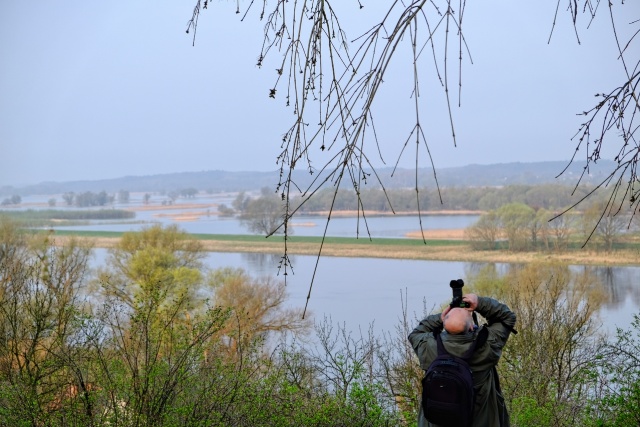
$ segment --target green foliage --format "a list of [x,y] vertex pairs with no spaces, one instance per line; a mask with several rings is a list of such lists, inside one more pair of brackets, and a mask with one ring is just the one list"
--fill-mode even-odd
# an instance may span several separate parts
[[496,214],[499,218],[502,230],[506,237],[509,245],[509,249],[515,251],[520,251],[530,249],[533,242],[530,236],[530,230],[535,217],[535,211],[528,206],[522,203],[509,203],[497,209]]
[[254,279],[241,269],[223,268],[210,273],[207,279],[207,284],[213,291],[214,295],[212,301],[217,306],[227,307],[233,310],[234,322],[230,323],[225,330],[230,348],[235,350],[239,347],[247,347],[259,339],[266,339],[273,333],[291,332],[297,334],[304,334],[311,328],[311,320],[303,317],[303,310],[284,307],[287,296],[286,286],[283,282],[275,283],[269,278]]
[[[582,247],[586,243],[598,249],[603,248],[609,251],[620,246],[620,238],[625,227],[629,225],[630,218],[620,213],[611,212],[604,204],[595,203],[581,215],[571,212],[556,212],[541,208],[536,210],[523,203],[508,203],[482,214],[476,223],[466,229],[466,234],[473,249],[486,250],[500,248],[499,240],[505,240],[510,251],[522,251],[542,249],[560,251],[577,246]],[[571,243],[572,235],[578,236]]]
[[[162,227],[158,225],[147,228],[140,232],[124,233],[116,247],[110,250],[107,262],[110,268],[108,271],[103,270],[99,271],[99,280],[108,295],[117,295],[131,307],[148,298],[162,297],[167,304],[183,299],[188,303],[193,296],[197,285],[201,284],[203,277],[200,270],[202,266],[201,261],[205,254],[200,243],[194,240],[185,232],[181,231],[175,226]],[[159,307],[165,307],[164,301]]]
[[553,408],[550,403],[540,406],[536,399],[525,396],[511,400],[512,409],[511,420],[514,426],[523,427],[555,427],[553,413]]
[[466,231],[467,238],[471,241],[471,245],[472,249],[485,250],[497,249],[498,245],[498,241],[500,237],[501,228],[500,217],[493,211],[488,212],[488,213],[481,215],[477,222],[468,228]]
[[[0,419],[1,425],[41,425],[47,413],[58,409],[64,398],[59,391],[67,390],[70,383],[86,381],[85,372],[80,368],[87,347],[81,336],[83,313],[79,290],[85,279],[90,252],[90,248],[72,241],[65,247],[56,247],[48,236],[27,234],[18,231],[17,226],[5,220],[0,221],[0,346],[0,413],[7,417],[7,423]],[[90,412],[88,405],[80,405],[79,418]]]
[[585,242],[591,247],[608,251],[612,250],[618,242],[623,231],[629,226],[630,220],[630,216],[616,210],[615,206],[609,205],[609,201],[596,201],[592,202],[590,207],[586,209],[582,217],[581,226]]
[[[277,283],[252,278],[241,270],[224,269],[206,276],[202,270],[202,246],[175,227],[153,227],[140,233],[125,233],[119,245],[111,251],[107,267],[101,273],[102,293],[86,287],[90,249],[74,242],[58,248],[50,235],[20,232],[15,224],[0,219],[0,426],[200,426],[416,426],[421,371],[407,342],[407,321],[399,330],[397,341],[375,337],[371,331],[357,335],[327,320],[316,324],[314,341],[292,333],[296,315],[282,310],[284,291]],[[514,426],[609,426],[638,425],[640,409],[640,318],[610,341],[599,341],[593,327],[600,296],[591,278],[556,263],[515,267],[505,277],[489,267],[469,281],[476,292],[503,300],[518,314],[517,332],[505,347],[499,370]],[[265,332],[282,337],[281,341],[265,339]],[[208,300],[195,288],[210,291]],[[233,346],[234,338],[243,336],[242,344]]]
[[[317,192],[299,207],[299,212],[326,212],[333,206],[334,210],[357,210],[359,206],[369,212],[416,212],[419,206],[422,211],[458,210],[481,211],[498,210],[501,206],[512,203],[523,204],[537,210],[541,208],[553,211],[566,207],[587,194],[590,188],[548,184],[540,185],[517,185],[486,187],[464,187],[420,188],[418,192],[414,189],[393,189],[389,186],[384,190],[377,188],[365,188],[360,191],[359,196],[353,190],[325,188]],[[234,209],[239,210],[246,196],[244,195],[235,202]]]
[[572,273],[568,266],[554,263],[534,263],[518,267],[514,267],[504,276],[498,275],[494,268],[487,268],[471,280],[474,292],[504,301],[517,315],[517,335],[512,335],[504,351],[499,367],[502,387],[510,408],[514,425],[521,426],[537,425],[564,426],[580,425],[587,417],[588,406],[586,397],[595,392],[598,387],[589,368],[596,362],[604,350],[604,343],[597,333],[597,313],[603,298],[599,284],[586,274]]
[[[0,425],[95,426],[223,426],[259,425],[272,426],[398,425],[393,407],[388,405],[382,383],[364,374],[370,370],[363,350],[372,348],[372,343],[358,343],[357,352],[342,350],[335,368],[351,378],[338,393],[322,372],[332,355],[303,346],[280,347],[282,351],[269,353],[262,335],[265,330],[295,330],[299,314],[281,309],[284,288],[274,283],[253,279],[241,271],[223,270],[211,276],[216,305],[190,291],[195,286],[204,286],[200,245],[175,228],[152,228],[140,233],[125,234],[118,246],[111,251],[108,267],[101,272],[102,293],[91,290],[91,298],[85,301],[78,299],[84,281],[89,250],[77,245],[54,247],[50,235],[20,233],[15,225],[0,222],[0,355]],[[242,332],[246,340],[231,353],[230,338]],[[247,324],[238,329],[238,322],[245,313],[251,314]],[[357,342],[347,339],[347,349]]]
[[635,314],[633,323],[626,329],[618,328],[614,341],[608,343],[604,350],[593,365],[593,373],[601,385],[600,393],[593,398],[590,403],[590,412],[596,422],[594,425],[615,427],[636,425],[640,425],[640,314]]

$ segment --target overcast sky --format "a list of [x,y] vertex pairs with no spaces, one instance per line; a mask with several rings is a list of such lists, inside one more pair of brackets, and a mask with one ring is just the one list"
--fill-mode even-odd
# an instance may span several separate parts
[[[203,170],[274,171],[281,137],[293,117],[282,99],[271,100],[267,95],[273,83],[273,65],[256,68],[262,28],[254,13],[243,23],[235,13],[235,1],[215,3],[201,15],[195,47],[185,31],[195,0],[169,1],[138,0],[102,2],[75,0],[36,2],[4,0],[0,3],[0,185],[21,185],[49,181],[87,180]],[[459,145],[454,148],[442,102],[437,103],[428,136],[436,167],[570,159],[576,145],[571,140],[582,120],[575,114],[593,106],[595,93],[612,90],[620,81],[622,74],[605,9],[588,30],[582,25],[580,46],[576,41],[568,14],[562,12],[551,44],[547,42],[557,1],[524,2],[493,1],[469,2],[465,14],[465,32],[474,63],[464,65],[462,107],[454,110]],[[404,111],[396,105],[410,101],[410,92],[402,85],[408,69],[396,66],[397,73],[386,78],[390,94],[376,120],[384,124],[383,142],[387,163],[392,165],[409,130],[402,127]],[[368,27],[383,12],[371,0],[361,0],[365,7],[359,11],[356,1],[342,0],[354,11],[343,17],[345,29],[350,19]],[[625,9],[638,16],[638,1]],[[411,167],[415,162],[409,157],[401,165]]]

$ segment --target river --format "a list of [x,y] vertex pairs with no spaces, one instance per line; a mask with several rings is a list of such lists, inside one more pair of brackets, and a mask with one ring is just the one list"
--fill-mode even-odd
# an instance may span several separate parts
[[[451,290],[448,285],[451,279],[465,278],[484,265],[463,262],[427,261],[333,257],[323,256],[319,261],[308,305],[316,320],[329,315],[334,322],[344,322],[348,328],[354,330],[372,325],[379,331],[393,331],[401,319],[404,297],[409,318],[415,320],[425,312],[451,299]],[[154,224],[176,224],[183,230],[190,233],[217,234],[249,234],[237,219],[220,217],[200,207],[178,210],[173,207],[159,208],[154,210],[136,210],[136,222],[90,223],[81,226],[56,228],[79,230],[132,231]],[[600,267],[572,266],[575,270],[588,269],[602,281],[608,300],[600,312],[603,330],[613,332],[617,326],[625,327],[640,310],[640,267]],[[333,217],[326,232],[331,236],[356,237],[358,228],[360,236],[403,238],[407,232],[419,230],[420,222],[418,216],[367,217],[368,232],[361,219]],[[254,276],[270,276],[281,281],[284,277],[277,269],[280,254],[210,253],[206,260],[207,268],[231,267],[242,268]],[[288,305],[292,307],[303,307],[306,303],[316,262],[316,256],[291,256],[294,274],[287,275]],[[477,220],[478,215],[433,215],[422,218],[424,229],[454,229],[465,228]],[[293,219],[295,235],[321,236],[325,228],[326,216],[301,216]],[[232,197],[211,195],[192,200],[195,204],[231,203]],[[196,220],[178,221],[180,213],[199,213]],[[103,263],[107,251],[97,248],[95,265]],[[27,198],[27,204],[42,205],[42,200]],[[142,208],[140,200],[127,206]],[[498,267],[505,270],[510,266],[502,264]]]
[[[394,331],[402,318],[404,297],[409,320],[412,324],[426,312],[451,300],[450,280],[461,278],[465,280],[487,264],[479,263],[362,258],[322,257],[319,261],[307,308],[316,321],[329,316],[333,322],[344,323],[349,330],[367,329],[371,324],[377,333]],[[640,267],[611,267],[571,266],[573,270],[587,269],[601,280],[606,293],[606,302],[600,312],[603,332],[613,333],[617,327],[626,327],[640,310]],[[240,253],[209,253],[205,261],[207,267],[213,269],[225,267],[242,268],[255,277],[268,277],[278,280],[284,280],[284,275],[277,269],[280,254]],[[286,306],[302,308],[306,303],[317,258],[313,256],[292,255],[293,274],[285,276],[289,298]],[[103,249],[96,249],[96,264],[103,264],[107,251]],[[506,271],[510,266],[506,264],[497,264],[498,271]]]
[[[229,195],[209,195],[201,194],[196,198],[179,200],[183,205],[164,206],[156,204],[145,205],[141,202],[142,196],[136,193],[132,197],[132,202],[125,204],[115,204],[110,207],[135,211],[135,220],[123,221],[90,221],[82,225],[53,227],[60,230],[83,230],[119,232],[136,231],[154,224],[176,224],[184,231],[194,234],[251,234],[237,218],[217,215],[217,206],[223,204],[230,206],[234,197]],[[403,238],[407,233],[420,230],[420,218],[415,215],[405,215],[367,216],[366,220],[362,218],[333,216],[327,227],[327,216],[311,215],[296,215],[291,221],[293,234],[301,236],[322,236],[326,226],[328,236],[343,237]],[[424,215],[421,220],[423,229],[464,229],[477,221],[479,215]],[[49,209],[47,201],[51,196],[29,196],[24,198],[21,209]],[[55,209],[65,209],[74,210],[79,208],[61,206],[61,196],[56,196],[58,201]]]

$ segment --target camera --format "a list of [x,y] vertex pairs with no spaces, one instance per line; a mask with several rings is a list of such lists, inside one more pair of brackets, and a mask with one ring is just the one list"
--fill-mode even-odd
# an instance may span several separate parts
[[463,296],[462,290],[464,283],[462,279],[458,279],[450,281],[450,286],[452,290],[453,297],[449,307],[454,308],[458,307],[462,308],[466,308],[470,306],[470,304],[462,300]]

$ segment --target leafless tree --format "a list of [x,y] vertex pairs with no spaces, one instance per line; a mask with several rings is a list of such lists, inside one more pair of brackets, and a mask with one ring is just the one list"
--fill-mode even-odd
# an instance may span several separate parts
[[471,241],[471,246],[475,249],[495,249],[501,233],[501,228],[500,219],[495,211],[490,211],[479,218],[477,222],[465,230],[465,237]]
[[570,214],[567,214],[555,217],[554,221],[550,221],[546,224],[544,237],[547,248],[553,247],[554,250],[558,251],[567,250],[568,245],[571,234],[576,222],[576,215]]
[[[254,11],[264,25],[264,41],[258,56],[257,66],[265,65],[268,58],[277,64],[275,80],[269,92],[270,98],[283,97],[287,106],[294,109],[293,125],[283,134],[277,159],[280,169],[280,179],[277,188],[287,206],[282,227],[287,237],[289,221],[300,205],[289,203],[295,194],[306,201],[325,185],[332,185],[336,196],[341,186],[352,186],[358,199],[358,217],[366,222],[365,207],[358,195],[369,179],[381,181],[371,159],[382,156],[374,119],[383,83],[391,78],[390,68],[409,51],[413,90],[408,101],[414,117],[405,138],[401,139],[396,166],[405,153],[414,152],[416,169],[415,190],[420,212],[418,170],[421,161],[433,164],[425,133],[426,105],[422,90],[424,66],[432,66],[445,96],[452,141],[456,145],[456,131],[451,107],[460,101],[463,64],[471,61],[471,55],[467,47],[464,22],[467,1],[435,0],[390,1],[387,13],[380,18],[367,14],[366,0],[357,0],[360,11],[346,9],[344,1],[316,0],[264,0],[260,2],[251,1],[242,11],[238,0],[236,12],[244,20]],[[557,0],[556,13],[548,18],[551,23],[550,42],[558,19],[565,16],[573,22],[577,42],[581,43],[580,32],[598,16],[608,14],[620,64],[626,76],[619,86],[597,95],[596,105],[582,112],[585,120],[576,133],[576,153],[586,153],[585,175],[599,159],[604,145],[621,143],[614,169],[597,189],[613,186],[615,193],[624,193],[624,198],[612,198],[610,202],[627,200],[633,209],[640,209],[636,171],[640,150],[636,138],[637,116],[640,111],[637,92],[640,81],[640,49],[634,48],[640,24],[640,16],[628,16],[633,3],[593,0]],[[349,25],[370,19],[374,22],[364,34],[348,35],[344,15],[360,13],[359,19],[349,19]],[[197,0],[186,30],[195,37],[200,14],[213,4],[206,0]],[[303,168],[317,176],[311,185],[299,189],[292,172]],[[288,267],[286,239],[283,266]],[[313,162],[320,157],[319,167]]]
[[601,246],[607,251],[611,251],[613,247],[620,239],[625,230],[629,228],[630,220],[626,213],[615,212],[606,200],[597,203],[593,203],[582,215],[582,223],[583,233],[589,236],[585,239],[589,241],[595,238],[595,246]]

